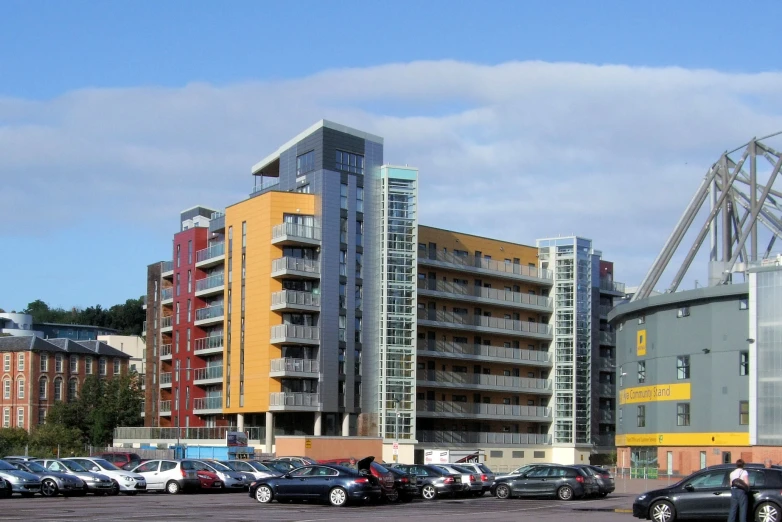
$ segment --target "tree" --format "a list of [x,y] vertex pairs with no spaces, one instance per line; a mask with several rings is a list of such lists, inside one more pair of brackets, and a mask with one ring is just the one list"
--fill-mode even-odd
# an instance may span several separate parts
[[0,428],[0,455],[14,454],[24,450],[25,447],[28,443],[28,434],[25,429],[16,427],[11,427],[7,428]]
[[35,428],[30,437],[30,444],[32,448],[32,453],[43,456],[55,456],[59,453],[64,456],[81,453],[83,448],[80,431],[76,428],[57,423],[50,422],[48,414],[46,423]]
[[140,335],[146,314],[143,308],[143,298],[129,299],[122,304],[113,305],[108,309],[104,309],[100,304],[82,309],[74,307],[69,310],[61,308],[50,308],[48,304],[39,299],[29,303],[23,313],[32,314],[34,323],[52,322],[57,323],[90,325],[116,329],[123,335]]

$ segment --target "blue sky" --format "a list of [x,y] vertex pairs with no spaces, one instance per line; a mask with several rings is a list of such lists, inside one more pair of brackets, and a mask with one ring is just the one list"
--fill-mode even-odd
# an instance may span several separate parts
[[[727,1],[473,2],[433,1],[167,2],[5,1],[0,4],[0,222],[0,249],[13,255],[0,255],[0,307],[10,311],[40,297],[54,306],[110,305],[143,293],[145,264],[168,257],[179,211],[196,203],[220,207],[244,197],[252,183],[248,167],[310,124],[326,116],[386,136],[387,159],[422,167],[422,222],[529,243],[546,235],[578,233],[591,236],[617,264],[617,278],[637,284],[711,160],[753,136],[781,129],[778,69],[780,2],[752,2],[753,9]],[[654,172],[674,184],[683,179],[682,195],[658,207],[671,217],[650,223],[648,212],[627,219],[651,246],[636,246],[616,239],[616,215],[578,204],[579,185],[611,184],[620,200],[644,189],[645,172]],[[560,175],[547,190],[573,211],[517,231],[495,215],[498,209],[536,208],[537,177]],[[492,183],[468,177],[481,164],[529,197],[497,203],[479,195],[493,190]],[[448,208],[461,207],[468,186],[477,212],[455,225],[445,217]],[[496,152],[535,143],[521,157],[505,164]],[[632,200],[615,205],[615,212],[647,207]],[[719,114],[727,107],[740,117],[730,126]],[[612,146],[617,139],[635,140],[623,153]],[[177,188],[193,179],[204,181],[186,190]]]

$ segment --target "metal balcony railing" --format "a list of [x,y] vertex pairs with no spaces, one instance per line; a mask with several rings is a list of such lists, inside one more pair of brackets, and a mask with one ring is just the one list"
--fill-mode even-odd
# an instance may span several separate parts
[[517,263],[504,262],[483,258],[477,258],[471,255],[465,256],[456,255],[452,253],[433,250],[426,248],[419,248],[418,254],[420,263],[430,260],[446,263],[466,269],[471,268],[477,268],[492,271],[501,274],[511,274],[549,281],[553,280],[553,272],[549,270],[543,270],[536,267],[522,265]]
[[279,184],[280,182],[279,178],[273,178],[269,179],[265,179],[262,183],[255,186],[253,188],[251,195],[265,191]]
[[172,344],[162,344],[160,348],[160,355],[161,357],[170,356],[172,355]]
[[161,273],[165,273],[173,271],[174,267],[174,265],[173,260],[171,261],[163,261],[161,264]]
[[487,444],[510,445],[552,445],[552,435],[546,434],[513,433],[497,432],[473,432],[451,431],[417,430],[416,435],[419,443],[467,444]]
[[283,358],[271,359],[271,371],[276,372],[314,373],[319,373],[319,361],[311,359]]
[[200,380],[215,379],[222,379],[223,375],[223,365],[216,365],[203,368],[195,369],[194,372],[194,380],[196,381]]
[[193,410],[217,410],[222,409],[222,394],[221,396],[194,399],[193,404]]
[[443,341],[425,340],[418,340],[418,351],[427,351],[446,354],[451,354],[468,357],[471,356],[492,357],[517,360],[520,362],[526,361],[535,362],[551,362],[551,355],[549,352],[524,349],[492,346],[473,344],[462,344]]
[[471,315],[467,314],[458,314],[451,312],[428,310],[419,310],[418,315],[418,320],[441,322],[453,325],[462,325],[468,327],[477,327],[492,328],[516,332],[524,332],[549,336],[552,332],[551,326],[545,323],[539,323],[503,318]]
[[195,288],[196,292],[207,290],[212,288],[216,288],[224,285],[224,273],[219,273],[200,279],[196,280],[196,286]]
[[201,262],[224,255],[225,253],[225,242],[219,242],[211,246],[196,252],[196,263]]
[[173,287],[168,287],[170,288],[162,288],[160,292],[160,297],[162,301],[168,300],[173,298]]
[[197,321],[215,318],[219,317],[224,315],[224,307],[221,303],[220,305],[210,306],[202,308],[196,310],[196,314],[195,319]]
[[601,345],[614,346],[616,345],[616,336],[615,332],[599,331],[599,341]]
[[285,237],[296,237],[309,240],[321,240],[321,228],[319,227],[302,225],[293,223],[283,223],[274,226],[272,230],[272,238],[273,240]]
[[[182,427],[178,428],[174,427],[118,427],[114,429],[114,439],[131,439],[151,441],[158,439],[172,440],[177,439],[214,440],[221,440],[225,441],[228,432],[240,431],[236,426],[222,426],[220,427]],[[263,440],[265,437],[265,427],[245,427],[241,430],[248,434],[248,440]]]
[[315,294],[311,292],[288,290],[283,290],[281,291],[273,292],[271,296],[273,306],[278,305],[297,305],[315,307],[320,307],[320,294]]
[[549,297],[515,292],[508,290],[462,285],[457,283],[434,280],[418,280],[418,288],[433,291],[452,294],[486,299],[496,301],[502,304],[519,304],[550,308],[552,307],[552,299]]
[[270,394],[270,406],[282,407],[286,406],[299,407],[318,407],[320,404],[319,393],[283,392],[274,392]]
[[549,379],[541,379],[524,377],[492,375],[456,372],[436,370],[425,370],[418,372],[418,380],[436,383],[451,383],[467,385],[500,387],[509,390],[513,389],[552,390],[552,381]]
[[166,412],[171,412],[171,401],[169,400],[167,401],[160,401],[159,404],[159,412],[163,413]]
[[161,373],[160,376],[160,384],[171,384],[172,382],[172,374],[171,372],[167,372],[165,373]]
[[600,277],[600,289],[611,292],[623,293],[624,295],[626,286],[625,283],[617,282],[606,278]]
[[284,270],[288,270],[316,274],[320,274],[320,263],[317,261],[286,256],[272,261],[272,272],[279,272]]
[[319,331],[318,327],[297,325],[284,324],[282,325],[275,325],[271,327],[271,335],[272,339],[291,338],[317,340],[319,340]]
[[477,416],[485,415],[490,416],[517,417],[534,417],[544,419],[550,419],[552,415],[552,407],[517,405],[491,404],[443,401],[418,401],[416,407],[418,412],[427,412],[453,414]]
[[160,328],[168,328],[172,327],[172,324],[173,316],[165,316],[167,317],[162,317],[160,321]]
[[223,348],[223,336],[221,333],[220,335],[212,336],[204,338],[196,339],[194,342],[194,353],[198,353],[200,351],[219,348]]

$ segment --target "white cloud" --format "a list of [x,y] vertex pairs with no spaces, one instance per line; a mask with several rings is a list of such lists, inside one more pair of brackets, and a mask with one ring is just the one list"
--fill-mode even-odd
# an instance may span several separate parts
[[[222,86],[191,84],[181,88],[83,89],[47,101],[0,98],[0,218],[7,230],[24,229],[36,234],[54,233],[95,217],[116,221],[118,227],[156,227],[162,219],[171,224],[180,210],[197,203],[221,207],[243,197],[252,187],[249,166],[322,117],[385,136],[387,161],[419,166],[421,174],[421,222],[530,244],[539,237],[574,233],[591,238],[617,266],[617,277],[637,284],[653,258],[709,166],[723,150],[782,128],[782,73],[737,74],[708,70],[530,62],[486,66],[450,61],[382,65],[363,69],[329,70],[303,79]],[[165,253],[150,253],[150,260],[165,257]]]

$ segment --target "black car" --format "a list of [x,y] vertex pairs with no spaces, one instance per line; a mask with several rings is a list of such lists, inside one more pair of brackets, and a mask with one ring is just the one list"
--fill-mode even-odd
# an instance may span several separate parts
[[463,488],[461,474],[452,474],[436,466],[430,465],[411,465],[399,464],[392,467],[414,476],[415,476],[417,486],[423,499],[426,500],[433,500],[440,496],[447,495],[452,496],[462,492]]
[[590,465],[584,466],[592,471],[597,482],[598,490],[598,495],[604,497],[615,491],[615,479],[612,473],[607,469],[598,466]]
[[[668,487],[643,493],[636,498],[633,507],[633,515],[638,518],[654,520],[656,522],[671,522],[678,519],[727,519],[730,510],[731,494],[729,479],[730,472],[737,468],[733,465],[719,465],[700,470],[680,481]],[[748,471],[750,490],[748,519],[764,522],[779,522],[782,518],[782,470],[776,467],[765,469],[759,464],[749,464],[744,467]]]
[[352,501],[378,500],[381,496],[382,492],[379,481],[366,470],[354,470],[340,465],[310,465],[299,467],[279,477],[269,477],[255,481],[250,486],[249,495],[261,503],[269,503],[273,500],[326,500],[334,506],[343,506]]
[[420,492],[416,481],[416,477],[396,468],[391,467],[387,467],[388,471],[394,476],[394,486],[399,495],[399,499],[403,502],[410,502],[414,498],[418,496]]
[[532,468],[525,473],[510,477],[498,478],[492,487],[494,496],[501,499],[507,499],[519,496],[555,496],[561,500],[570,500],[591,494],[597,487],[593,477],[585,471],[575,466],[555,465],[543,465]]

